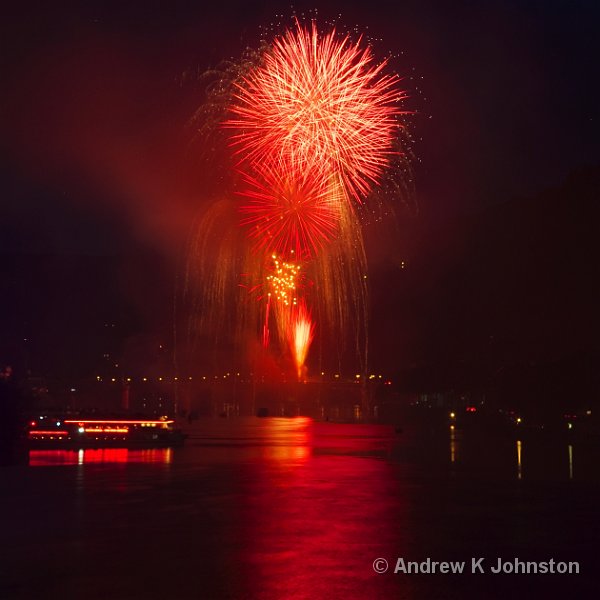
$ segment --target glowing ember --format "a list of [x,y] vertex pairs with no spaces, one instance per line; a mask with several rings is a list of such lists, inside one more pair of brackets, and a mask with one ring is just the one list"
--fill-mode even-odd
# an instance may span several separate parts
[[266,277],[272,291],[268,292],[269,297],[273,296],[280,302],[286,306],[297,305],[296,289],[300,266],[290,263],[280,261],[276,255],[272,255],[274,272]]

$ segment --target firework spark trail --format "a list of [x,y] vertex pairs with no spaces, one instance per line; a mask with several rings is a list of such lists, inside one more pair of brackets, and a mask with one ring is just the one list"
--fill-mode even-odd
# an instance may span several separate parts
[[314,324],[311,319],[310,313],[303,302],[293,312],[290,324],[290,345],[296,368],[297,376],[299,380],[302,378],[306,357],[314,336]]
[[271,302],[271,298],[268,296],[266,303],[265,314],[265,318],[263,326],[263,347],[268,348],[270,340],[270,333],[269,326]]
[[297,24],[296,31],[289,30],[281,37],[276,39],[260,64],[250,71],[237,85],[231,110],[234,116],[225,125],[240,130],[233,138],[240,160],[256,167],[277,157],[283,157],[302,168],[318,163],[331,165],[331,172],[338,174],[347,192],[359,202],[373,184],[378,182],[383,170],[388,164],[398,127],[397,116],[401,114],[396,104],[404,95],[394,89],[398,77],[381,74],[387,62],[374,65],[371,50],[361,48],[361,41],[354,43],[347,38],[338,39],[335,30],[320,37],[315,23],[310,30]]

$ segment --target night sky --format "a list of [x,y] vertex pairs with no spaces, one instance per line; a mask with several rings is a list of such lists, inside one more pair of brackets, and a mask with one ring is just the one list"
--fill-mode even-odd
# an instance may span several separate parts
[[[374,360],[388,370],[415,364],[484,355],[502,363],[510,354],[526,360],[554,360],[594,350],[593,292],[597,185],[600,160],[597,67],[600,45],[596,31],[600,10],[594,1],[428,1],[294,4],[297,13],[318,7],[319,23],[335,17],[342,27],[357,27],[373,39],[377,54],[392,53],[391,65],[404,79],[413,142],[416,206],[399,207],[397,225],[367,233],[377,311],[372,323]],[[0,252],[2,263],[2,313],[6,326],[0,350],[0,362],[18,362],[43,375],[52,370],[77,374],[92,372],[99,346],[113,344],[136,348],[145,336],[167,337],[172,327],[172,298],[191,224],[210,199],[194,176],[189,120],[204,96],[200,73],[258,43],[261,27],[290,20],[292,7],[272,2],[121,2],[27,3],[3,9],[0,27],[2,95],[0,103]],[[101,340],[99,328],[116,320],[119,340]],[[51,348],[69,360],[49,359]]]

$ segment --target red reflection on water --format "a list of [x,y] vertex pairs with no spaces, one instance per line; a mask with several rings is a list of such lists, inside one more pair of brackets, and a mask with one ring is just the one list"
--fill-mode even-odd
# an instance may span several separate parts
[[263,432],[265,444],[262,448],[262,458],[269,460],[282,461],[288,465],[301,463],[311,455],[311,433],[312,419],[305,417],[290,418],[271,418],[264,421],[265,428]]
[[29,450],[29,466],[78,465],[97,463],[170,463],[172,459],[172,448],[138,449],[134,450],[123,448],[104,448],[100,449],[89,449],[69,450],[65,449],[47,450]]
[[386,460],[365,457],[381,446],[388,431],[375,426],[337,425],[305,423],[300,427],[289,420],[272,420],[270,426],[279,444],[269,450],[266,457],[273,459],[256,465],[244,491],[242,512],[243,552],[239,562],[244,565],[245,585],[260,598],[326,598],[332,588],[344,599],[364,598],[390,594],[396,596],[398,591],[393,575],[383,576],[373,573],[373,560],[382,557],[389,559],[392,570],[394,557],[400,556],[407,545],[407,503],[400,495],[393,467]]

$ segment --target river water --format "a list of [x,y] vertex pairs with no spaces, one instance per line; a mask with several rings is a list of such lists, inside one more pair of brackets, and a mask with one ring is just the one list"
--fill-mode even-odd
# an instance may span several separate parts
[[[470,435],[452,429],[430,430],[424,427],[401,431],[385,425],[321,423],[305,418],[204,419],[189,427],[189,438],[183,448],[140,450],[31,451],[28,464],[0,468],[0,531],[0,598],[173,599],[287,599],[597,597],[600,562],[598,558],[600,482],[597,445]],[[579,562],[580,574],[490,574],[499,557],[505,560]],[[393,572],[399,556],[407,561],[465,561],[463,574],[406,574]],[[484,557],[485,574],[471,573],[471,559]],[[375,559],[386,558],[390,570],[379,575],[373,569]]]

